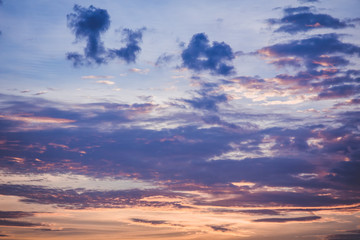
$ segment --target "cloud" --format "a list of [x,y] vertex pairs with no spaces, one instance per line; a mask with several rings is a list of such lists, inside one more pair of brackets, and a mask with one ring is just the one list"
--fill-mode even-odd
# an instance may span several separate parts
[[230,46],[223,42],[213,42],[211,46],[207,36],[204,32],[193,35],[193,36],[189,44],[183,51],[181,55],[183,62],[184,67],[186,67],[192,70],[199,72],[205,70],[210,70],[212,74],[219,75],[230,75],[234,73],[234,67],[227,63],[235,58],[234,54]]
[[167,222],[163,220],[149,220],[137,218],[132,218],[131,221],[138,223],[144,223],[154,225],[159,225],[166,224]]
[[[357,187],[354,183],[358,183],[358,166],[354,163],[359,157],[359,141],[358,136],[359,112],[344,112],[326,120],[330,125],[298,125],[298,120],[283,115],[265,114],[231,113],[237,124],[228,121],[228,113],[205,110],[198,114],[191,114],[149,117],[147,113],[152,113],[158,107],[152,103],[133,104],[99,103],[69,105],[51,102],[36,98],[1,96],[1,111],[11,116],[20,117],[21,121],[16,118],[2,118],[4,123],[0,124],[1,139],[0,140],[1,168],[9,172],[23,173],[72,173],[101,178],[115,176],[157,181],[163,181],[168,190],[195,190],[207,191],[207,194],[223,194],[229,198],[224,200],[194,201],[200,204],[222,206],[267,205],[274,202],[280,205],[317,207],[359,203]],[[13,186],[9,187],[3,186],[2,194],[15,195],[24,192],[24,198],[46,204],[51,203],[79,208],[93,206],[118,207],[128,203],[121,196],[130,198],[131,194],[124,192],[88,192],[81,194],[75,192],[55,192],[34,188]],[[72,128],[58,128],[24,130],[22,123],[31,125],[38,119],[45,121],[71,120]],[[272,127],[260,126],[249,128],[236,127],[241,121],[254,122],[265,119],[274,122],[285,121],[295,124],[290,127]],[[199,92],[207,96],[216,96],[219,85],[214,83],[201,83]],[[254,187],[242,187],[231,183],[245,181],[254,183]],[[158,123],[176,123],[175,127],[157,128]],[[97,201],[97,197],[106,199],[103,205]],[[43,118],[34,118],[30,114],[35,112]],[[254,79],[238,79],[246,83]],[[212,126],[202,127],[204,121]],[[134,204],[147,204],[135,200]],[[235,196],[226,195],[235,191]],[[145,196],[135,191],[138,196]]]
[[273,57],[293,56],[297,57],[301,57],[306,59],[319,57],[319,56],[323,55],[339,53],[352,55],[356,55],[360,56],[360,47],[349,43],[344,43],[339,40],[339,35],[335,34],[326,34],[322,35],[318,35],[306,39],[298,40],[294,40],[287,43],[277,44],[260,49],[258,52],[266,56]]
[[301,222],[312,221],[321,219],[321,217],[317,216],[309,216],[307,217],[286,218],[266,218],[253,220],[253,222],[273,222],[277,223],[294,222]]
[[216,106],[220,103],[227,102],[228,99],[226,95],[224,94],[215,95],[211,95],[201,94],[201,97],[196,97],[192,99],[185,99],[184,102],[188,103],[194,108],[198,109],[202,109],[212,111],[218,111],[218,106]]
[[[359,78],[356,70],[341,70],[352,64],[347,58],[354,56],[360,56],[360,47],[350,43],[345,43],[340,40],[340,35],[336,34],[326,34],[322,35],[317,35],[300,40],[295,40],[284,43],[277,44],[262,48],[257,52],[266,58],[270,59],[270,63],[280,67],[287,66],[301,66],[305,67],[293,76],[286,74],[279,74],[272,80],[281,86],[276,89],[270,85],[271,81],[266,80],[267,86],[278,92],[284,92],[283,88],[288,90],[288,94],[296,95],[297,94],[302,95],[307,94],[312,95],[316,94],[317,96],[311,98],[318,100],[331,99],[349,97],[357,94],[359,87]],[[260,88],[264,89],[265,84],[259,84]],[[251,87],[248,83],[246,86]]]
[[123,42],[127,45],[119,49],[106,49],[101,39],[101,35],[105,33],[110,28],[110,17],[107,10],[90,6],[86,8],[79,5],[74,5],[73,9],[75,13],[71,13],[67,15],[67,25],[75,35],[77,41],[86,40],[86,46],[84,49],[84,55],[74,52],[67,53],[67,59],[72,61],[75,67],[95,64],[99,65],[108,63],[108,61],[115,58],[119,58],[123,60],[127,63],[135,62],[137,55],[141,49],[139,45],[142,40],[142,34],[145,28],[142,28],[137,30],[133,30],[126,28],[122,30]]
[[130,72],[142,74],[148,74],[150,70],[151,69],[142,69],[136,68],[132,68],[128,70],[130,71]]
[[122,48],[118,49],[109,49],[109,57],[111,58],[115,58],[117,57],[124,60],[127,63],[132,63],[136,61],[136,58],[141,49],[139,45],[142,41],[142,35],[146,28],[142,28],[135,31],[127,28],[126,28],[122,30],[122,33],[124,37],[123,42],[125,42],[126,46]]
[[208,226],[214,230],[214,231],[227,232],[231,231],[232,230],[226,227],[229,225],[210,225]]
[[299,7],[295,8],[284,8],[284,17],[279,19],[268,19],[268,23],[272,25],[282,25],[275,32],[286,32],[291,34],[295,34],[299,32],[304,32],[309,31],[315,29],[325,28],[340,29],[348,27],[354,27],[354,25],[344,21],[342,21],[327,14],[318,14],[312,13],[310,7]]
[[95,82],[98,83],[108,85],[114,85],[115,83],[115,82],[107,80],[100,80]]
[[[142,201],[143,198],[153,196],[163,196],[175,198],[184,194],[171,192],[167,190],[153,189],[144,190],[136,189],[112,191],[84,191],[84,189],[69,189],[65,190],[54,188],[45,188],[40,186],[28,185],[12,185],[0,184],[0,193],[4,195],[17,196],[22,197],[22,202],[44,204],[54,204],[60,207],[72,209],[101,208],[121,208],[127,206],[159,207],[164,207],[183,208],[181,204],[174,202]],[[12,226],[22,225],[35,226],[35,224],[11,221],[4,220],[0,225],[13,224]],[[159,224],[161,223],[153,222],[153,224]],[[40,226],[38,223],[36,226]]]
[[351,231],[346,231],[346,233],[339,234],[335,234],[327,236],[326,239],[327,240],[356,240],[360,239],[360,230],[353,230]]
[[[183,99],[182,101],[186,103],[190,104],[190,106],[196,109],[200,109],[205,110],[216,112],[218,111],[218,104],[227,102],[230,98],[224,93],[218,93],[217,90],[218,84],[206,83],[204,83],[200,82],[201,89],[194,92],[201,96],[199,97],[194,97],[191,99]],[[211,118],[207,117],[204,119],[209,122],[211,122]],[[212,119],[218,121],[216,122],[220,123],[219,119],[216,119],[212,118]]]
[[163,53],[164,54],[160,55],[156,61],[155,65],[158,66],[164,65],[167,64],[173,60],[175,56],[171,54]]
[[31,212],[15,211],[0,211],[0,218],[19,218],[32,216],[35,214]]
[[319,93],[318,98],[320,99],[324,99],[341,98],[348,97],[354,95],[358,93],[360,89],[360,86],[356,85],[339,85],[341,86],[336,86],[328,88],[325,90]]
[[32,227],[43,226],[43,224],[27,222],[25,221],[14,221],[10,220],[0,219],[0,226],[10,226],[27,227]]
[[107,31],[110,25],[110,17],[107,11],[104,9],[97,8],[91,5],[89,8],[85,8],[78,5],[74,5],[73,9],[75,13],[68,14],[67,17],[68,26],[72,31],[75,35],[77,40],[79,41],[84,39],[86,42],[86,46],[84,49],[84,57],[76,53],[69,53],[67,56],[68,59],[73,61],[75,66],[94,63],[99,64],[106,63],[105,53],[106,54],[103,42],[101,40],[101,34]]

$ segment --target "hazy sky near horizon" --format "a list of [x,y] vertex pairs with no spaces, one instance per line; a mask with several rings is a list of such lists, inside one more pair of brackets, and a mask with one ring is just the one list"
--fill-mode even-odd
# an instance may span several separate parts
[[353,240],[360,238],[360,110],[360,29],[359,1],[291,0],[280,1],[250,0],[147,1],[143,0],[106,1],[72,0],[55,1],[1,0],[0,5],[0,224],[0,239],[158,239],[289,240]]

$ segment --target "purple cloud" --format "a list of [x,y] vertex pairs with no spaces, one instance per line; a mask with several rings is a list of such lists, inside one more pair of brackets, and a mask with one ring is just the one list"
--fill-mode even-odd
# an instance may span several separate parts
[[226,63],[229,62],[235,58],[234,54],[230,46],[223,42],[214,42],[210,46],[208,38],[205,33],[198,33],[193,36],[189,44],[183,51],[181,55],[183,61],[183,65],[188,68],[197,72],[205,70],[210,70],[213,74],[226,76],[234,73],[234,67]]

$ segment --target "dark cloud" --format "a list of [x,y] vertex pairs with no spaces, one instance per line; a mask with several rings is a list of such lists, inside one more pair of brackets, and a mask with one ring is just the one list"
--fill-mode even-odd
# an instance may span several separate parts
[[349,27],[353,27],[355,26],[344,21],[342,21],[327,14],[318,14],[312,13],[310,7],[298,7],[296,8],[285,8],[284,11],[285,17],[278,19],[269,19],[268,22],[273,25],[281,25],[275,32],[286,32],[292,34],[309,31],[314,29],[325,28],[339,29]]
[[154,225],[160,225],[165,224],[168,222],[161,220],[149,220],[137,218],[134,218],[130,219],[131,221],[139,223],[144,223]]
[[67,56],[68,59],[73,61],[75,65],[83,65],[85,60],[85,63],[90,64],[93,62],[99,64],[106,63],[105,54],[105,50],[103,42],[101,40],[101,34],[107,31],[110,25],[110,17],[107,11],[104,9],[97,8],[91,5],[89,8],[85,8],[78,5],[74,5],[73,9],[75,13],[67,14],[68,27],[72,30],[75,35],[77,40],[84,40],[87,42],[86,46],[84,50],[84,57],[76,53],[69,53]]
[[[219,116],[215,115],[207,115],[202,118],[205,123],[210,124],[214,124],[226,127],[235,129],[239,127],[238,126],[234,124],[227,122],[221,119]],[[255,127],[253,124],[251,127]]]
[[348,231],[344,233],[340,234],[336,234],[330,235],[326,237],[326,240],[356,240],[360,239],[360,230],[354,230],[352,231]]
[[109,29],[110,23],[110,17],[107,10],[98,8],[91,6],[87,8],[75,5],[73,9],[75,13],[68,14],[67,17],[68,26],[75,35],[77,41],[86,40],[86,46],[84,49],[84,55],[75,52],[67,53],[67,59],[72,61],[75,66],[79,66],[96,64],[98,65],[107,63],[110,59],[119,58],[123,60],[127,63],[135,62],[137,55],[141,50],[139,45],[142,40],[142,35],[145,28],[137,30],[126,29],[122,29],[123,41],[126,45],[125,47],[118,49],[106,49],[103,42],[101,40],[101,35]]
[[324,99],[341,98],[348,97],[359,93],[360,87],[360,86],[356,85],[342,85],[338,86],[330,87],[323,91],[319,93],[318,98],[320,99]]
[[137,189],[114,191],[86,191],[83,189],[75,189],[65,190],[49,188],[45,188],[40,186],[28,185],[0,185],[0,193],[3,195],[22,197],[22,202],[43,204],[55,204],[60,207],[72,209],[99,208],[119,208],[127,206],[159,207],[184,208],[180,203],[174,203],[151,201],[142,201],[141,199],[146,197],[155,196],[178,197],[183,195],[165,190],[153,189],[143,190]]
[[[201,88],[200,90],[194,91],[201,97],[194,97],[191,99],[183,99],[183,102],[190,104],[192,108],[206,110],[216,112],[218,111],[218,104],[227,102],[229,100],[228,96],[224,93],[219,93],[215,90],[218,88],[218,84],[200,82]],[[216,122],[220,123],[220,119],[214,119],[214,117],[208,117],[203,120],[210,122],[209,123],[213,122],[212,123]]]
[[299,40],[293,40],[288,43],[280,44],[276,44],[259,50],[260,53],[266,53],[272,56],[293,56],[305,58],[310,58],[312,59],[324,55],[338,53],[360,56],[360,47],[349,43],[344,43],[339,40],[339,35],[335,34],[325,34],[323,35],[319,35],[305,39]]
[[[351,55],[360,56],[360,47],[349,43],[345,43],[340,40],[340,36],[336,34],[323,34],[304,39],[291,41],[287,43],[277,44],[263,48],[257,52],[273,59],[271,63],[281,67],[286,65],[295,66],[299,64],[305,67],[305,69],[292,76],[285,74],[280,74],[275,77],[280,81],[281,85],[290,89],[296,93],[317,93],[316,100],[331,99],[349,97],[358,94],[359,90],[359,78],[356,70],[348,70],[344,71],[340,69],[351,64],[346,57]],[[248,83],[249,87],[259,89],[255,84],[250,85]]]
[[43,226],[43,224],[27,222],[23,221],[14,221],[10,220],[0,219],[0,226],[10,226],[27,227],[32,227]]
[[212,212],[219,213],[244,213],[254,215],[280,215],[280,212],[275,210],[265,209],[258,209],[242,210],[224,209],[211,209]]
[[227,232],[231,231],[232,230],[226,227],[229,225],[210,225],[208,226],[214,230],[214,231]]
[[337,164],[335,168],[331,170],[330,174],[327,177],[334,182],[338,182],[342,183],[346,186],[351,186],[351,188],[355,188],[358,189],[360,185],[360,177],[358,173],[359,173],[360,169],[360,160],[359,162],[360,153],[359,148],[355,154],[356,160],[354,161],[341,162]]
[[[192,99],[185,99],[184,102],[188,103],[194,108],[198,109],[202,109],[212,111],[218,111],[218,105],[219,103],[223,103],[228,101],[228,98],[226,94],[214,95],[200,94],[203,96],[199,97],[196,97]],[[208,118],[207,118],[207,120],[212,120]]]
[[19,218],[32,216],[35,214],[31,212],[15,211],[0,211],[0,218]]
[[321,217],[317,216],[309,216],[307,217],[286,218],[266,218],[253,220],[253,222],[274,222],[278,223],[295,222],[301,222],[312,221],[321,219]]
[[112,58],[118,57],[118,58],[122,59],[128,63],[136,62],[135,61],[137,56],[141,49],[139,45],[142,41],[142,37],[143,33],[146,29],[146,28],[139,29],[135,31],[130,29],[126,28],[122,30],[122,33],[124,37],[123,42],[126,43],[126,46],[122,48],[118,49],[110,49],[109,52],[109,57]]
[[[148,129],[137,126],[139,116],[152,111],[155,106],[149,103],[139,104],[116,104],[112,103],[78,104],[73,108],[38,99],[19,97],[14,98],[2,96],[2,114],[14,116],[28,116],[35,113],[39,116],[50,118],[70,119],[74,121],[72,128],[34,128],[30,131],[23,128],[28,124],[15,119],[0,119],[1,145],[0,152],[1,158],[0,167],[8,172],[19,173],[68,173],[81,174],[93,177],[125,176],[143,180],[165,181],[169,191],[115,191],[111,192],[91,191],[80,193],[76,191],[58,191],[25,186],[2,186],[1,194],[10,195],[21,195],[27,201],[77,208],[94,207],[119,207],[129,204],[135,204],[147,206],[161,206],[166,203],[139,201],[139,197],[158,195],[175,196],[171,191],[180,190],[201,190],[208,189],[208,194],[227,194],[234,191],[240,194],[235,197],[209,203],[218,206],[239,206],[250,205],[255,207],[264,204],[319,207],[358,203],[358,167],[356,161],[360,156],[358,132],[359,112],[347,112],[339,114],[331,121],[332,128],[321,125],[264,128],[254,127],[236,127],[241,119],[254,120],[271,119],[277,121],[276,117],[266,114],[255,115],[237,112],[233,117],[239,119],[236,125],[227,122],[216,112],[203,111],[192,124],[170,128],[158,129]],[[278,192],[251,192],[248,187],[239,187],[231,183],[243,181],[255,183],[255,188],[270,187],[280,187]],[[214,94],[218,88],[218,84],[200,83],[204,96]],[[169,117],[171,122],[178,121],[187,121],[189,116],[176,115]],[[235,80],[246,83],[254,81],[258,83],[262,80],[240,78]],[[297,193],[282,192],[283,187],[297,189]],[[164,122],[164,118],[159,118],[148,123]],[[230,152],[239,152],[241,160],[236,156],[231,156]],[[319,147],[311,143],[312,138],[318,140]],[[210,127],[202,128],[203,122],[214,125]],[[173,207],[182,208],[182,204],[169,204]],[[121,127],[131,123],[131,128]],[[264,143],[269,143],[265,150]],[[298,191],[305,188],[307,192]]]
[[203,33],[198,33],[193,36],[190,42],[187,47],[183,51],[181,55],[183,61],[183,65],[189,69],[197,71],[210,70],[213,74],[226,76],[234,73],[234,67],[227,63],[235,58],[234,54],[230,46],[223,42],[214,42],[210,45],[207,35]]

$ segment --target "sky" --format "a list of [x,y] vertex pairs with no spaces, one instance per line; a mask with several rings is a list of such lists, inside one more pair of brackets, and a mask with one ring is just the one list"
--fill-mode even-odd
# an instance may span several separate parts
[[360,240],[360,17],[358,0],[280,0],[276,1],[256,0],[199,0],[195,1],[131,0],[116,1],[64,0],[60,1],[30,0],[0,0],[0,239],[24,240],[41,239],[114,239],[131,240],[160,239],[203,240],[208,239],[231,240]]

